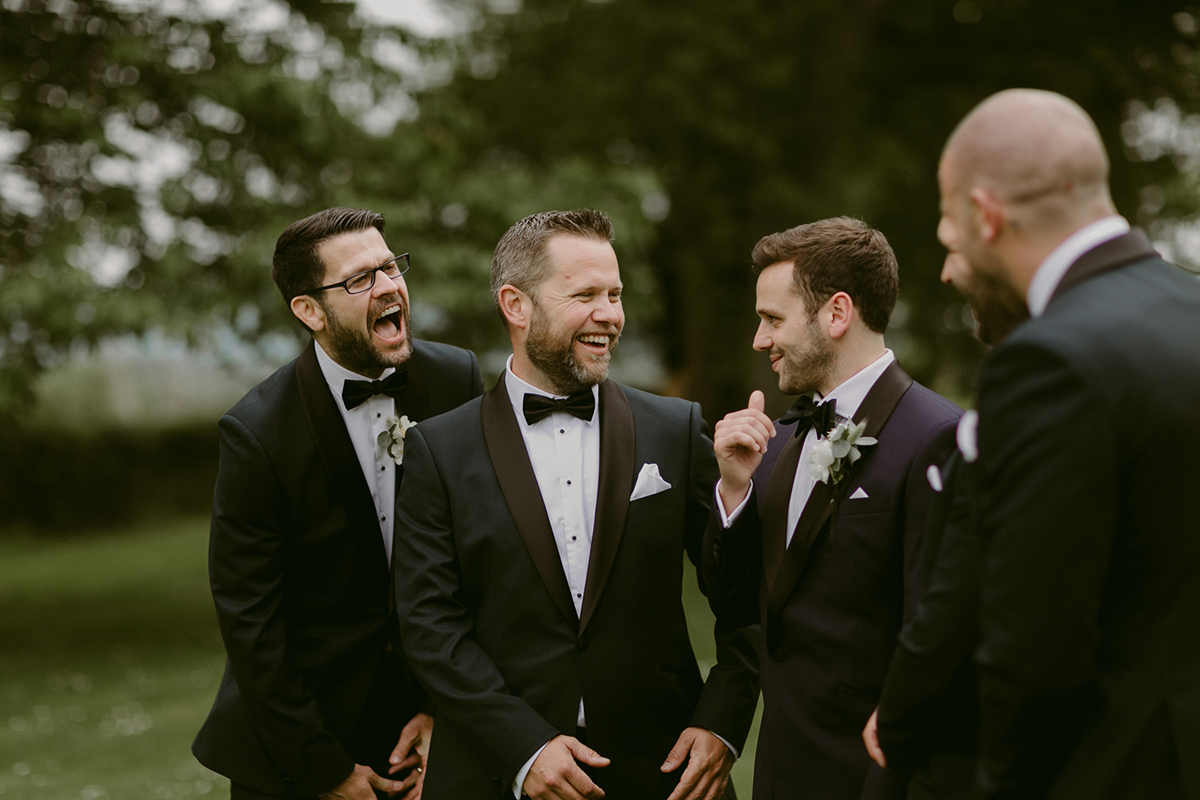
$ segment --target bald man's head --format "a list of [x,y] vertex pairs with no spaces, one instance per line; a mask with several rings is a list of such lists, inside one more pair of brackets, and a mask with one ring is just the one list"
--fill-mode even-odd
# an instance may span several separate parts
[[1109,162],[1097,128],[1083,109],[1066,97],[1051,92],[1015,88],[995,94],[976,107],[958,126],[945,147],[939,176],[944,196],[949,193],[962,196],[977,188],[984,189],[1011,211],[1011,223],[1034,230],[1048,227],[1073,229],[1114,212],[1108,189]]

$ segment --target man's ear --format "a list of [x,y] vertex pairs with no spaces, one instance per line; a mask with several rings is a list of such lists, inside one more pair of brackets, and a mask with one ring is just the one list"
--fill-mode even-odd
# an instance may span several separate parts
[[316,332],[324,329],[326,321],[324,310],[316,300],[307,295],[298,295],[291,300],[290,307],[293,314],[311,331]]
[[498,291],[498,303],[501,314],[511,328],[526,329],[529,325],[531,319],[533,306],[532,299],[521,290],[509,284],[505,284]]
[[829,298],[823,309],[828,318],[826,329],[831,339],[839,339],[848,331],[854,317],[854,304],[850,296],[844,292],[838,292]]
[[970,201],[973,207],[973,216],[979,226],[979,234],[981,239],[989,244],[994,242],[1006,223],[1006,214],[1000,202],[986,189],[978,187],[970,191]]

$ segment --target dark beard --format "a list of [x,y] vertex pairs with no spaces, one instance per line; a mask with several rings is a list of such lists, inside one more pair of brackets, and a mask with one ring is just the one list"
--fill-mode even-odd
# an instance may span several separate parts
[[400,301],[402,324],[406,335],[404,346],[399,352],[385,356],[373,344],[368,333],[365,339],[361,330],[341,323],[337,316],[322,304],[326,314],[326,328],[328,332],[329,354],[334,361],[354,373],[367,377],[376,375],[388,368],[398,368],[408,360],[412,353],[412,336],[408,305],[401,300],[392,298],[384,306]]
[[[780,376],[780,391],[788,395],[796,395],[812,392],[821,392],[821,388],[829,383],[833,374],[836,358],[832,343],[820,336],[818,321],[811,319],[808,324],[810,347],[800,355],[800,363],[793,362],[785,352],[783,360],[785,368]],[[794,369],[785,369],[789,365],[794,365]]]
[[[526,355],[531,363],[552,385],[558,394],[565,396],[603,382],[607,376],[612,351],[615,347],[618,333],[614,337],[608,351],[591,370],[578,358],[574,350],[574,335],[562,340],[556,340],[545,317],[536,304],[525,344]],[[606,333],[616,333],[611,327]]]
[[1025,300],[1005,282],[987,275],[976,274],[970,293],[963,292],[975,317],[977,324],[976,334],[981,341],[993,346],[999,343],[1010,334],[1015,327],[1029,318],[1028,306]]

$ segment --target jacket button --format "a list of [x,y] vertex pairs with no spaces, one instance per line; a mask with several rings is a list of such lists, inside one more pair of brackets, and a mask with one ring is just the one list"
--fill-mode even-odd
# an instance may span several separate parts
[[577,642],[577,649],[579,652],[583,652],[587,650],[588,646],[588,640],[586,636],[581,636]]

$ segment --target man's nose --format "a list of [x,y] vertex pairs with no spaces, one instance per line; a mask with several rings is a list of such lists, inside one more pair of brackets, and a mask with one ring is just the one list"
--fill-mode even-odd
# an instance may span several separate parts
[[756,331],[752,347],[757,351],[765,351],[770,349],[772,345],[771,337],[764,331],[765,323],[761,323]]

